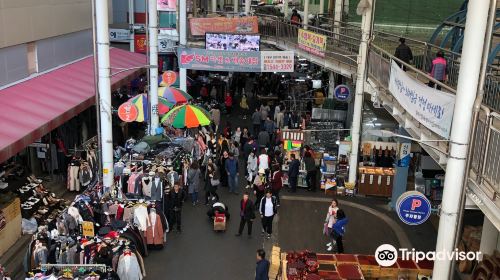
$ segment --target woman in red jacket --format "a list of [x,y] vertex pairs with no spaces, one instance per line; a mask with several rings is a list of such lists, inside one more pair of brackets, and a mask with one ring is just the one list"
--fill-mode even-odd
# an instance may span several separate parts
[[231,110],[233,102],[231,95],[229,92],[227,92],[225,98],[225,102],[226,110],[227,114],[230,114],[231,112]]
[[271,187],[272,195],[276,197],[277,203],[278,208],[280,205],[279,193],[283,186],[283,181],[282,183],[283,178],[283,174],[281,170],[281,166],[279,164],[275,164],[274,166],[273,164],[273,172],[271,178]]

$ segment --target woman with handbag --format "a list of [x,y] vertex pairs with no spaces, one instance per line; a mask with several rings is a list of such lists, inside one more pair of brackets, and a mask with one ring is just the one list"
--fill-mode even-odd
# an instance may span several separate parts
[[[337,211],[339,210],[338,203],[337,199],[334,198],[331,203],[328,209],[328,211],[325,219],[324,230],[324,234],[330,237],[332,236],[333,227],[337,220]],[[332,242],[330,242],[325,245],[329,248],[327,248],[327,251],[331,251],[333,249]]]
[[210,197],[211,196],[212,196],[211,200],[214,200],[219,201],[219,197],[217,193],[216,194],[217,188],[220,184],[220,174],[218,169],[215,164],[211,163],[208,163],[207,168],[205,180],[205,205],[208,205]]

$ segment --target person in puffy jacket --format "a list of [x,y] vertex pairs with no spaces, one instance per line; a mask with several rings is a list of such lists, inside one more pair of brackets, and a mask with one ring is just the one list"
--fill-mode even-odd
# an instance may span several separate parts
[[[438,51],[437,55],[436,53],[436,57],[432,62],[431,67],[429,75],[433,78],[439,81],[444,83],[447,79],[448,71],[447,62],[442,51]],[[429,81],[428,85],[430,86],[428,87],[434,87],[435,83],[433,81]],[[436,85],[436,89],[440,90],[441,86],[440,85]]]
[[[399,59],[408,64],[410,64],[411,60],[413,60],[413,55],[411,50],[410,47],[405,44],[405,39],[400,37],[399,42],[400,40],[400,45],[396,48],[395,53],[395,57]],[[407,70],[405,66],[398,63],[399,66],[405,71]]]

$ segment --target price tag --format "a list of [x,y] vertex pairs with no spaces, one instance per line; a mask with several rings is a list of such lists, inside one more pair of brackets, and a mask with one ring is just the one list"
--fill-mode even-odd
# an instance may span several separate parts
[[82,221],[82,230],[83,236],[90,237],[94,237],[94,225],[93,223],[88,221],[84,221],[83,223]]

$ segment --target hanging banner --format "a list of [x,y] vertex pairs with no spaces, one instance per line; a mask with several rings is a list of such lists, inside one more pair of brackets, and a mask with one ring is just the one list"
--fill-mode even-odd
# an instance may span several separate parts
[[210,18],[189,18],[190,29],[191,35],[198,36],[204,36],[206,32],[215,33],[242,33],[240,34],[258,33],[258,26],[257,17],[254,16],[250,17],[242,17],[228,18],[224,17]]
[[146,53],[147,47],[147,42],[146,35],[144,34],[135,34],[134,37],[134,51],[137,53]]
[[247,72],[294,72],[294,56],[292,51],[275,51],[245,52],[229,51],[209,50],[194,48],[183,48],[178,50],[179,67],[188,69],[214,71]]
[[94,230],[94,226],[93,222],[87,221],[83,221],[82,224],[82,235],[86,237],[94,237],[95,235]]
[[398,166],[401,167],[409,167],[411,159],[410,153],[411,147],[411,143],[401,143],[400,146],[399,155]]
[[177,1],[175,0],[157,0],[157,10],[160,11],[171,11],[175,12],[176,10]]
[[326,45],[327,38],[326,36],[302,29],[299,29],[298,34],[298,42],[299,48],[304,50],[308,52],[321,57],[325,57]]
[[455,102],[455,96],[451,94],[432,88],[410,77],[392,60],[389,86],[389,90],[407,112],[430,130],[445,138],[449,138],[453,113]]

